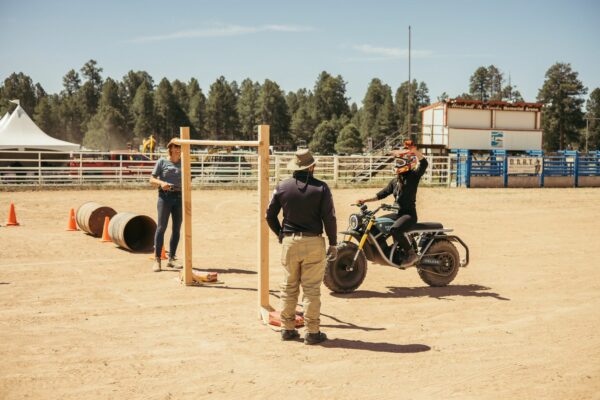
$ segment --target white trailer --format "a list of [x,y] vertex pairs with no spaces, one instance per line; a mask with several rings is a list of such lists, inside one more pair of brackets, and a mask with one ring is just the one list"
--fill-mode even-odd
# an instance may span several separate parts
[[517,151],[542,150],[541,114],[542,104],[536,103],[511,103],[499,101],[483,102],[479,101],[456,99],[450,99],[421,108],[422,118],[422,128],[419,142],[426,147],[450,150],[455,149],[480,150],[512,150]]

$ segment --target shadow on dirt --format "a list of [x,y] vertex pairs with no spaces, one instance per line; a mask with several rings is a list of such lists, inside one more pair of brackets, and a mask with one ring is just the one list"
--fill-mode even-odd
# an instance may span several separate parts
[[343,321],[337,318],[327,314],[321,313],[321,317],[325,317],[333,320],[339,324],[322,324],[319,326],[323,327],[341,329],[352,329],[366,331],[379,331],[386,330],[386,328],[377,328],[360,326],[352,323]]
[[221,274],[257,274],[257,272],[256,271],[240,269],[236,268],[198,268],[194,267],[193,270],[200,272],[215,272]]
[[504,301],[510,301],[510,299],[493,292],[489,292],[491,288],[479,285],[454,285],[443,287],[428,287],[430,286],[409,288],[403,287],[387,287],[388,292],[379,292],[364,290],[360,290],[347,294],[330,293],[333,296],[343,298],[401,298],[428,297],[443,300],[453,300],[449,298],[454,296],[471,297],[490,297]]
[[378,352],[399,353],[416,353],[430,351],[431,347],[421,344],[405,344],[405,345],[382,342],[368,342],[357,340],[351,340],[336,338],[323,342],[320,346],[327,348],[341,348],[355,350],[361,350]]

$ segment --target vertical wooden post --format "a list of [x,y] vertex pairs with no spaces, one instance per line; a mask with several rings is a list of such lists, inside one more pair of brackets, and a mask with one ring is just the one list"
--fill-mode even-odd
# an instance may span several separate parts
[[339,160],[338,155],[334,155],[333,158],[333,177],[334,187],[338,188],[337,187],[338,185],[339,167]]
[[264,319],[264,311],[272,311],[269,300],[269,244],[268,239],[269,231],[265,216],[269,201],[269,161],[270,125],[258,125],[258,139],[259,143],[258,150],[258,166],[259,172],[258,187],[259,195],[258,218],[258,235],[259,239],[258,248],[258,263],[259,269],[258,273],[259,303],[259,316]]
[[[191,169],[190,144],[181,144],[182,187],[182,211],[183,218],[182,222],[183,232],[183,242],[182,240],[184,254],[183,275],[183,280],[185,285],[193,285],[192,264],[192,218],[191,185]],[[180,139],[185,140],[190,139],[190,131],[189,127],[180,127]]]

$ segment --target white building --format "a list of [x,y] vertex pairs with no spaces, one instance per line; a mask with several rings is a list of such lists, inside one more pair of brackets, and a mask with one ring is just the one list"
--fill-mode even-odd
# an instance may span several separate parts
[[541,114],[542,104],[536,103],[511,103],[499,101],[484,102],[480,101],[456,99],[450,99],[424,107],[419,110],[422,114],[422,129],[420,133],[419,143],[433,149],[439,149],[443,152],[454,149],[483,150],[510,150],[515,151],[542,150]]

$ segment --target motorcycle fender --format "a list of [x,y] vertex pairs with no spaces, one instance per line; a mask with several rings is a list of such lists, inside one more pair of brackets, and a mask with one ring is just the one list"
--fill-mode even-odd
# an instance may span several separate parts
[[341,234],[348,235],[354,238],[355,238],[359,243],[362,237],[362,233],[361,235],[358,231],[352,230],[347,230],[349,231],[344,231],[340,232]]

